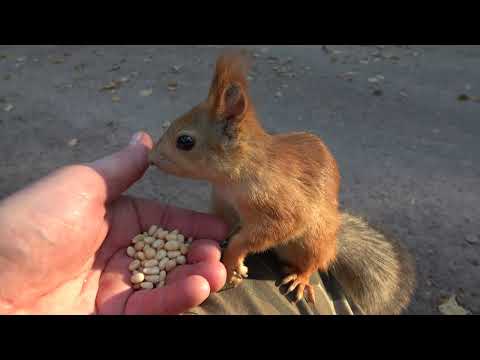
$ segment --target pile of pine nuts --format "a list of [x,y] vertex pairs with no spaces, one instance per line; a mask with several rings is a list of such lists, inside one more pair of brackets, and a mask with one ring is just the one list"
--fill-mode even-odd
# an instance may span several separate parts
[[134,259],[130,263],[128,268],[132,275],[130,280],[135,290],[159,288],[165,285],[167,273],[171,271],[177,266],[186,264],[186,256],[193,239],[189,238],[185,242],[185,237],[176,229],[170,232],[156,225],[152,225],[147,232],[135,236],[132,240],[132,245],[128,247],[126,251],[128,256]]

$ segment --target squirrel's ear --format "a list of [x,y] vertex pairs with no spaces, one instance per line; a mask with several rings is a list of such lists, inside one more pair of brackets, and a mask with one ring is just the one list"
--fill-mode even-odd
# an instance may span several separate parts
[[232,119],[241,120],[245,114],[249,105],[247,94],[247,75],[249,67],[249,59],[246,52],[242,52],[235,51],[225,53],[218,58],[216,65],[214,77],[209,92],[209,101],[215,114],[223,119]]
[[220,109],[218,109],[223,118],[228,120],[232,119],[236,119],[241,120],[246,111],[247,105],[247,100],[244,92],[240,84],[232,83],[225,89],[222,95],[222,99]]

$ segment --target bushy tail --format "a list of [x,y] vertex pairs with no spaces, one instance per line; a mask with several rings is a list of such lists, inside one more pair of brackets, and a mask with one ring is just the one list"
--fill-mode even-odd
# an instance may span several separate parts
[[340,284],[346,296],[362,314],[383,315],[389,314],[394,315],[400,314],[410,303],[416,283],[415,266],[412,258],[406,249],[393,239],[388,238],[373,228],[362,219],[343,212],[341,229],[338,238],[337,258],[330,271]]

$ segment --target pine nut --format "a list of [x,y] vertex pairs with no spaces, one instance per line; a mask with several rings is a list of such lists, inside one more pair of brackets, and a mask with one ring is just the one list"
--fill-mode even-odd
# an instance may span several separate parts
[[154,284],[151,282],[143,282],[140,284],[141,288],[146,289],[152,289],[154,288]]
[[152,260],[147,260],[142,264],[145,268],[157,266],[158,264],[158,260],[154,259],[150,259]]
[[158,229],[159,228],[155,225],[153,225],[149,228],[148,233],[151,237],[152,236],[155,234]]
[[165,243],[164,241],[159,239],[159,240],[154,241],[152,245],[152,247],[156,249],[160,249],[164,247]]
[[145,277],[143,273],[137,273],[133,275],[132,275],[130,279],[133,284],[138,284],[142,282],[143,282]]
[[135,245],[135,247],[134,245],[135,250],[139,251],[144,250],[142,249],[146,246],[145,245],[144,241],[138,241]]
[[151,282],[155,284],[159,282],[161,281],[159,280],[161,280],[159,275],[148,275],[146,276],[145,277],[145,281],[147,281]]
[[179,243],[175,240],[171,240],[167,242],[164,247],[166,251],[174,251],[179,249]]
[[144,242],[147,244],[152,244],[155,240],[155,238],[153,237],[149,237],[151,236],[147,237],[144,240]]
[[129,246],[126,251],[128,256],[130,257],[134,257],[136,252],[134,248],[135,247]]
[[161,270],[165,269],[166,265],[169,260],[167,257],[163,257],[165,258],[161,259],[158,266],[160,270]]
[[156,256],[156,252],[155,249],[151,248],[147,248],[149,249],[144,250],[144,252],[146,259],[152,259]]
[[167,254],[167,256],[171,259],[175,258],[179,256],[181,256],[181,252],[179,251],[169,251]]
[[166,277],[166,272],[167,271],[164,270],[160,271],[159,276],[160,281],[164,281]]
[[168,231],[162,230],[158,230],[155,235],[156,238],[161,240],[166,239],[164,238],[168,235]]
[[180,247],[180,251],[182,255],[186,255],[188,251],[189,248],[188,245],[182,244]]
[[176,265],[177,265],[175,260],[171,259],[166,263],[165,270],[168,272],[172,270],[172,269],[176,267]]
[[167,252],[165,250],[161,249],[162,250],[158,250],[155,257],[156,259],[160,260],[166,257],[167,256]]
[[171,241],[176,241],[177,237],[177,235],[172,233],[169,233],[165,238],[168,242]]
[[186,257],[182,255],[181,255],[177,257],[176,258],[175,260],[178,265],[184,265],[186,262]]
[[143,273],[146,275],[154,275],[159,274],[160,270],[159,267],[148,267],[143,270]]
[[133,271],[139,268],[140,266],[140,261],[138,260],[134,260],[129,264],[128,269],[131,271]]

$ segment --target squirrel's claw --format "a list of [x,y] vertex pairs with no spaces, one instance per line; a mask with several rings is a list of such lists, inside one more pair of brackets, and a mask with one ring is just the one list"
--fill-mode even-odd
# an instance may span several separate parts
[[[287,276],[281,281],[281,285],[284,285],[293,281],[297,278],[297,274],[291,274]],[[291,291],[292,290],[288,291],[291,292]]]

